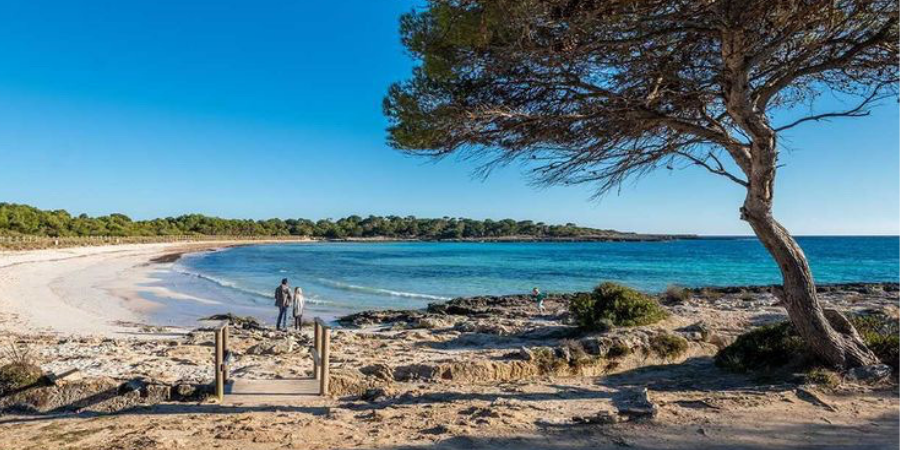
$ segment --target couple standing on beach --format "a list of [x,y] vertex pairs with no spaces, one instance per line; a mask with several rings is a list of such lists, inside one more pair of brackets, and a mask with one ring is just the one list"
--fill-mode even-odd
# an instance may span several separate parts
[[292,294],[287,278],[283,278],[279,286],[275,291],[275,306],[279,308],[279,312],[276,324],[276,329],[287,331],[287,322],[289,309],[293,322],[293,326],[295,330],[301,330],[302,324],[302,317],[305,301],[301,287],[296,287]]

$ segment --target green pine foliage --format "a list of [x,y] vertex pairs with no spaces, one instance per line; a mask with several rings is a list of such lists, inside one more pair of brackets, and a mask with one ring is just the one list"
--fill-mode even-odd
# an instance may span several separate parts
[[393,216],[370,216],[366,218],[355,215],[337,220],[325,219],[314,221],[306,219],[274,219],[262,220],[226,219],[195,214],[147,220],[133,220],[124,214],[90,217],[84,214],[74,216],[63,210],[48,211],[22,204],[0,203],[0,235],[71,236],[162,236],[185,235],[262,236],[302,236],[331,239],[376,237],[406,239],[488,239],[515,236],[546,238],[572,238],[590,236],[620,236],[620,232],[582,227],[573,224],[553,225],[525,220],[479,220],[446,217],[437,219]]

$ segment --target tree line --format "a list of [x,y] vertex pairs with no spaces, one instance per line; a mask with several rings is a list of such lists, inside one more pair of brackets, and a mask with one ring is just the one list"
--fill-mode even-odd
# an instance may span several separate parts
[[377,237],[419,239],[463,239],[496,238],[517,236],[557,238],[618,235],[623,233],[578,226],[574,224],[553,225],[527,220],[478,220],[463,218],[418,218],[411,216],[349,216],[338,220],[324,219],[316,221],[301,218],[284,220],[276,218],[264,220],[229,219],[193,214],[147,220],[134,220],[123,213],[94,217],[83,214],[74,216],[64,210],[42,210],[28,205],[0,203],[0,235],[77,236],[145,236],[190,235],[276,236],[303,236],[332,239]]

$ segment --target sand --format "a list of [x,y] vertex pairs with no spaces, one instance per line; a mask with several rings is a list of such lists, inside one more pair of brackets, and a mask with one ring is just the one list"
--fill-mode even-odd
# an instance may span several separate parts
[[216,300],[186,296],[150,282],[153,272],[170,264],[180,254],[214,249],[243,244],[264,244],[268,241],[211,241],[194,243],[135,244],[23,251],[0,251],[0,331],[44,332],[73,336],[120,336],[133,335],[135,330],[147,325],[149,315],[162,306],[146,298],[164,297],[168,299],[198,302],[212,302]]

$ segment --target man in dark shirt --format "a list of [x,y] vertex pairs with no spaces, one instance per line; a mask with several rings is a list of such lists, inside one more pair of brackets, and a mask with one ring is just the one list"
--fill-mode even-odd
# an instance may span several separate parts
[[276,324],[276,329],[278,330],[287,329],[287,313],[292,301],[292,296],[287,277],[286,279],[282,279],[281,284],[275,289],[275,306],[279,308],[279,312]]

